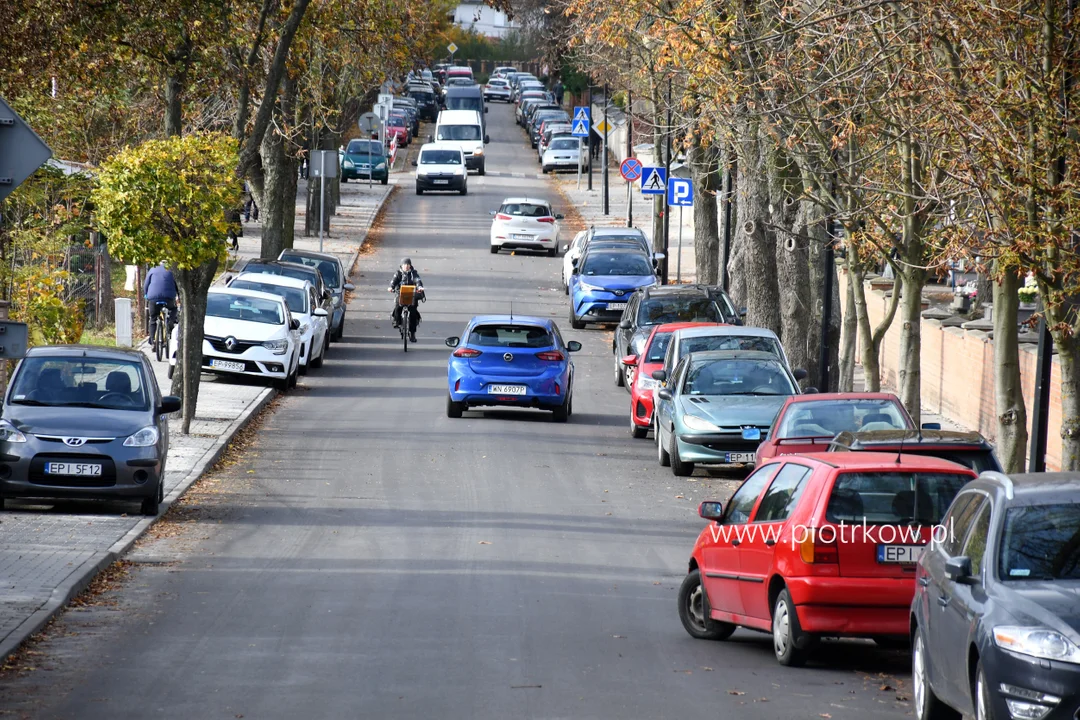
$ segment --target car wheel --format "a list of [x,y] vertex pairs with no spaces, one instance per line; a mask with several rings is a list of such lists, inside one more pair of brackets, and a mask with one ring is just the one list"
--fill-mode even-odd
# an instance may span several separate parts
[[463,186],[461,190],[459,191],[461,196],[462,195],[467,195],[468,193],[467,185]]
[[170,363],[167,369],[167,379],[172,379],[175,371],[175,365]]
[[625,375],[621,364],[616,355],[615,362],[615,383],[616,387],[625,387]]
[[382,185],[387,185],[388,183],[388,176],[382,179],[381,182]]
[[297,373],[301,375],[306,375],[308,371],[308,364],[310,364],[312,347],[309,346],[304,352],[307,362],[298,362]]
[[[160,500],[160,489],[159,492],[152,497],[144,498],[141,502],[140,511],[143,516],[155,516],[159,514]],[[160,487],[160,480],[159,482],[159,489]]]
[[490,245],[490,250],[491,254],[498,254],[501,248],[501,246],[497,245],[492,245],[491,247]]
[[294,369],[291,375],[288,379],[288,388],[296,388],[298,381],[299,370],[299,366],[295,369]]
[[584,321],[579,320],[572,310],[570,312],[569,318],[572,329],[585,329],[586,325]]
[[542,174],[547,174],[551,171],[550,170],[548,167],[544,166],[542,166]]
[[484,165],[483,163],[479,166],[478,171],[478,175],[483,177],[486,173],[485,163]]
[[0,510],[4,510],[5,508],[5,500],[1,495],[0,497]]
[[715,621],[711,618],[707,596],[701,582],[700,571],[695,569],[684,578],[678,593],[678,614],[684,628],[693,638],[707,640],[724,640],[731,636],[736,628],[733,624]]
[[976,669],[976,678],[974,692],[975,720],[993,720],[994,714],[991,702],[991,691],[986,679],[984,669],[980,659],[977,664]]
[[630,430],[631,436],[635,439],[643,439],[647,438],[649,427],[641,427],[635,424],[631,415],[630,426]]
[[929,681],[928,653],[921,629],[916,626],[912,656],[912,676],[914,711],[917,720],[944,720],[948,718],[958,718],[960,715],[940,701],[934,693]]
[[464,410],[464,403],[453,401],[452,396],[448,395],[446,409],[447,417],[452,418],[461,418]]
[[671,463],[671,459],[667,450],[664,446],[660,429],[658,422],[654,427],[654,431],[655,435],[658,454],[658,460],[661,467],[668,467]]
[[677,439],[673,429],[669,441],[669,450],[670,462],[674,476],[686,477],[692,475],[695,467],[694,463],[683,462],[679,455]]
[[275,378],[273,381],[273,385],[278,391],[283,393],[287,391],[290,386],[289,381],[289,377],[287,376],[284,378]]
[[553,410],[553,418],[555,422],[562,423],[567,422],[570,412],[570,404],[571,400],[568,394],[566,401],[561,405],[557,407]]
[[344,335],[345,316],[343,313],[342,317],[341,322],[336,333],[335,340],[340,341],[342,340]]
[[324,342],[319,355],[318,358],[313,358],[309,360],[309,365],[313,368],[318,368],[322,367],[325,355],[326,349],[326,343],[324,338]]
[[808,648],[810,638],[802,632],[793,602],[786,587],[780,592],[774,607],[772,623],[772,631],[775,656],[781,665],[792,667],[800,667],[805,664],[809,653]]

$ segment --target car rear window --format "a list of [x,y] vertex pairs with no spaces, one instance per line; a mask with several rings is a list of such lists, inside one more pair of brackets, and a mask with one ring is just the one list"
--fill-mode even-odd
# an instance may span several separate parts
[[469,335],[468,344],[473,346],[515,348],[546,348],[554,345],[553,339],[549,331],[543,327],[514,325],[482,325],[474,328]]
[[841,432],[864,430],[905,430],[910,426],[894,401],[853,399],[847,400],[808,401],[795,404],[790,407],[776,432],[778,438],[832,437]]
[[719,335],[715,336],[699,336],[683,338],[679,346],[679,359],[690,353],[717,350],[740,350],[768,352],[779,358],[783,357],[779,342],[774,338],[758,336]]
[[938,524],[960,489],[973,478],[966,474],[921,472],[862,471],[841,473],[835,481],[826,511],[826,519],[833,523],[880,525],[916,525],[929,526]]
[[999,576],[1004,581],[1080,580],[1080,503],[1068,503],[1046,504],[1010,508],[1006,513],[1000,553]]
[[505,203],[502,207],[499,212],[509,215],[523,217],[551,217],[551,211],[549,207],[545,205],[524,202],[522,203]]
[[641,301],[638,314],[638,325],[654,325],[678,322],[706,322],[723,323],[724,319],[714,301],[708,298],[682,298],[654,298]]
[[297,263],[316,269],[319,273],[326,285],[334,289],[338,289],[341,285],[340,273],[338,264],[330,260],[326,260],[318,258],[313,258],[299,255],[295,256],[286,254],[281,257],[282,261]]
[[81,407],[128,410],[145,410],[149,408],[148,394],[139,365],[134,361],[104,358],[80,357],[30,357],[23,360],[12,385],[11,403],[56,406],[77,405]]

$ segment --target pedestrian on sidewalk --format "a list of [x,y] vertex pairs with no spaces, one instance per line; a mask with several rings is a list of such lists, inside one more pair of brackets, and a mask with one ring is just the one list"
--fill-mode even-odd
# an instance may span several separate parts
[[555,84],[553,87],[553,91],[555,98],[556,103],[561,107],[563,105],[564,93],[564,87],[560,80],[556,80]]

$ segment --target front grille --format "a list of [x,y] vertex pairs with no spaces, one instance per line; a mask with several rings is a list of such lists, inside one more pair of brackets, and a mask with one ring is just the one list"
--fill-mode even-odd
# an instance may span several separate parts
[[[48,442],[64,443],[65,437],[73,437],[71,436],[57,436],[36,434],[35,438]],[[84,445],[99,444],[106,444],[116,439],[117,438],[95,437],[85,439]]]
[[[51,453],[35,455],[30,464],[28,480],[33,484],[44,486],[83,487],[89,488],[96,487],[111,487],[116,485],[116,475],[115,464],[112,458],[100,455]],[[97,477],[49,475],[45,473],[45,466],[46,462],[63,462],[98,463],[102,465],[102,475]]]
[[215,351],[232,354],[241,354],[249,348],[262,345],[262,341],[246,341],[237,339],[232,350],[229,350],[226,346],[226,338],[211,336],[203,336],[207,340]]

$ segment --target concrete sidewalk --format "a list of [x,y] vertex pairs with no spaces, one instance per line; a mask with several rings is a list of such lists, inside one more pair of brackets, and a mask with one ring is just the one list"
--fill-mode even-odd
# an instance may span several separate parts
[[[39,630],[104,568],[125,554],[156,519],[139,516],[137,504],[8,500],[6,512],[0,513],[0,662],[23,642]],[[179,420],[170,418],[171,443],[166,466],[165,499],[159,517],[222,455],[232,438],[276,395],[276,391],[256,382],[228,382],[218,377],[204,376],[190,436],[181,435]],[[343,184],[338,214],[331,219],[331,235],[324,239],[324,250],[338,255],[350,270],[370,227],[394,187],[396,175],[389,185]],[[258,223],[247,223],[239,252],[230,256],[230,269],[247,259],[259,256],[260,236]],[[305,184],[302,180],[298,195],[296,248],[319,250],[318,238],[302,238]],[[153,362],[160,387],[167,394],[171,383],[166,377],[167,364]],[[333,348],[327,360],[333,362]]]

